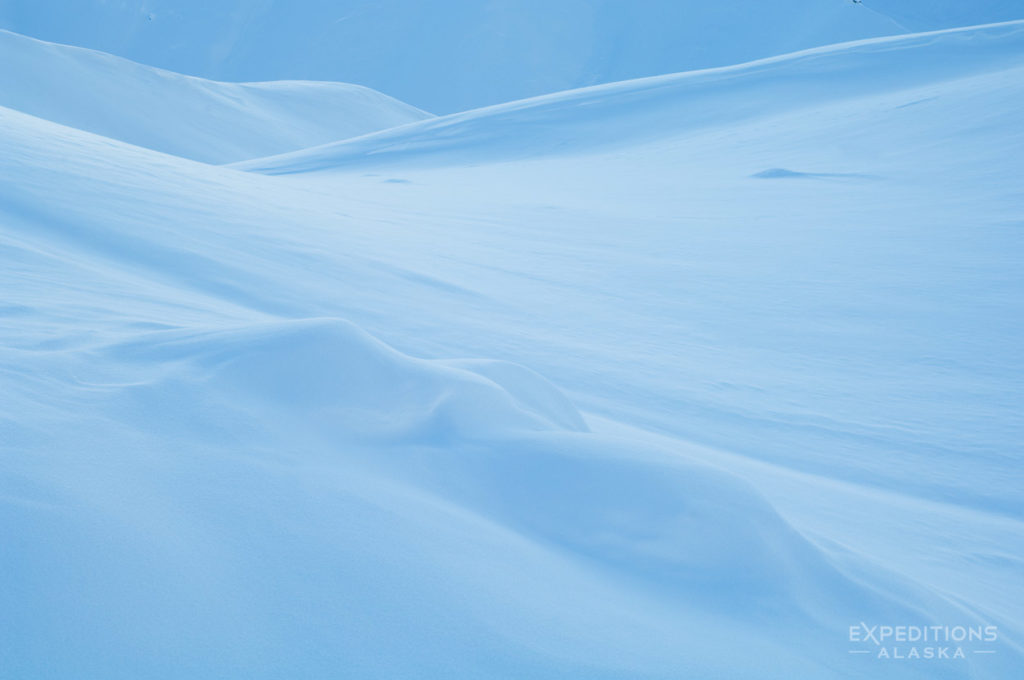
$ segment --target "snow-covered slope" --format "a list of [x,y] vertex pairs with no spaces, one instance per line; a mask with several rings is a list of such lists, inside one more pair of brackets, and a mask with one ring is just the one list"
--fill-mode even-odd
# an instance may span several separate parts
[[[844,666],[849,621],[906,620],[984,625],[988,619],[857,555],[828,553],[799,534],[750,485],[703,462],[694,447],[592,432],[560,391],[521,365],[491,361],[423,361],[397,353],[341,319],[319,317],[319,311],[369,305],[389,319],[419,308],[417,324],[450,324],[452,311],[424,304],[437,293],[491,302],[377,258],[356,244],[385,223],[363,225],[283,181],[174,159],[1,109],[4,147],[0,201],[4,300],[0,360],[4,402],[0,523],[14,549],[1,554],[4,667],[17,677],[131,678],[144,668],[147,676],[279,677],[284,675],[368,677],[676,678],[679,673],[763,678],[879,676],[870,665]],[[997,672],[1021,659],[1009,649],[1002,657],[951,668],[945,678]],[[897,667],[892,677],[934,677],[933,673]],[[67,639],[59,649],[38,642]],[[744,657],[722,656],[738,645]],[[64,201],[47,200],[57,186]],[[768,616],[772,626],[749,625]]]
[[156,69],[92,50],[46,43],[0,29],[0,105],[66,125],[163,152],[208,162],[225,163],[303,148],[427,118],[426,113],[365,87],[329,82],[218,83]]
[[[302,154],[317,171],[272,176],[174,158],[0,107],[0,443],[0,530],[11,549],[0,551],[0,667],[14,677],[695,678],[1009,678],[1024,664],[1020,444],[1022,275],[1020,227],[1024,88],[1019,25],[855,45],[733,70],[610,86],[411,126],[371,152],[367,138]],[[870,643],[851,645],[849,629],[866,625],[999,626],[991,648],[972,641],[963,660],[884,660]]]
[[[305,278],[311,230],[296,240],[261,212],[287,205],[258,199],[273,186],[265,179],[158,156],[3,109],[3,247],[13,266],[4,269],[4,350],[3,533],[20,547],[2,556],[5,668],[18,676],[126,677],[142,666],[152,678],[192,674],[279,677],[282,672],[324,675],[342,666],[351,676],[525,674],[535,677],[592,677],[590,665],[606,677],[671,677],[678,665],[707,674],[718,664],[669,643],[668,632],[717,648],[737,635],[727,623],[707,625],[699,611],[741,620],[756,607],[773,611],[838,653],[818,622],[834,599],[865,617],[911,615],[884,595],[894,576],[868,589],[846,576],[740,481],[643,446],[588,434],[580,415],[555,389],[520,366],[491,362],[425,362],[401,355],[340,320],[304,318],[302,298],[330,273],[318,266]],[[813,669],[824,661],[776,649],[779,632],[738,634],[743,643],[781,659],[783,669]],[[365,258],[330,250],[347,285],[386,287],[386,270],[364,278]],[[946,605],[921,592],[914,597],[937,622]],[[34,653],[34,640],[73,639],[56,652]],[[647,582],[678,604],[659,604],[633,581]],[[59,186],[64,202],[42,200]],[[173,649],[174,659],[148,664]],[[626,611],[631,626],[616,629]]]
[[179,72],[230,81],[310,79],[361,83],[437,113],[447,113],[593,84],[731,64],[842,41],[901,33],[1024,19],[1024,9],[1018,0],[867,0],[859,5],[849,0],[631,0],[448,0],[429,2],[418,0],[222,0],[216,3],[196,0],[135,0],[113,3],[102,0],[7,0],[0,4],[0,26],[49,40],[95,48]]
[[308,79],[361,83],[436,113],[448,113],[591,84],[728,64],[846,40],[903,32],[896,22],[850,0],[732,0],[723,3],[704,0],[488,0],[448,0],[429,2],[418,0],[220,0],[136,0],[114,3],[103,0],[8,0],[0,5],[0,26],[48,40],[90,47],[179,72],[228,81]]
[[[405,196],[413,213],[465,213],[484,223],[496,222],[494,202],[505,202],[508,224],[531,224],[566,253],[577,247],[577,233],[562,238],[564,220],[599,221],[616,248],[584,270],[619,271],[637,306],[652,309],[652,317],[611,325],[604,366],[620,360],[616,338],[632,325],[649,328],[645,342],[666,364],[623,367],[622,381],[644,374],[648,423],[756,456],[788,460],[815,471],[844,469],[854,479],[1003,510],[1020,511],[1013,472],[1020,424],[1014,413],[1020,387],[1015,373],[993,374],[986,364],[1017,365],[1013,334],[1018,288],[1012,233],[999,226],[1015,212],[1018,187],[1012,149],[1022,135],[1015,114],[1024,49],[1024,21],[1011,23],[854,43],[731,68],[609,85],[453,115],[353,140],[238,165],[328,188],[381,176],[402,183],[377,189],[385,196]],[[871,370],[851,360],[845,339],[828,330],[835,309],[891,307],[898,289],[904,295],[898,307],[907,324],[897,342],[893,323],[880,323],[861,341],[871,348],[890,347],[894,353]],[[977,394],[989,394],[977,416],[970,400],[949,399],[938,404],[924,394],[888,395],[884,376],[909,370],[903,348],[920,343],[920,365],[905,376],[904,386],[944,384],[943,394],[955,394],[972,380],[951,367],[972,365]],[[669,260],[654,281],[618,263],[628,246],[643,263],[651,241],[702,253],[685,256],[721,264],[692,279]],[[761,351],[759,338],[776,336],[790,322],[824,333],[789,359]],[[689,286],[717,288],[737,276],[749,298],[723,288],[721,302],[731,309],[725,322],[712,305],[693,317],[704,296],[691,299]],[[681,372],[676,336],[692,324],[710,326],[699,334],[706,355]],[[782,249],[752,272],[722,249],[762,243],[762,249]],[[822,414],[823,384],[805,378],[809,350],[818,371],[837,370],[833,408]],[[739,340],[751,355],[724,378],[714,356]],[[972,272],[960,305],[946,307],[951,270]],[[760,393],[757,364],[777,366],[792,361],[791,369],[771,379],[776,388]],[[855,455],[825,455],[817,449],[840,429],[850,437],[827,446]],[[953,320],[976,331],[971,342],[942,330]],[[543,359],[544,372],[561,376],[568,369],[555,355]],[[725,389],[711,408],[705,386],[723,383],[748,388]],[[721,242],[701,233],[720,223],[734,236]],[[600,390],[600,381],[576,373],[562,384],[587,380],[589,396]],[[807,223],[787,221],[788,205],[804,206]],[[888,465],[896,456],[920,458],[921,467]],[[819,283],[838,276],[847,283],[824,294]],[[663,329],[665,308],[687,324]],[[641,244],[628,240],[640,223],[651,230]],[[982,428],[973,418],[999,410],[997,421]],[[556,308],[587,306],[570,293]],[[759,440],[763,427],[775,431],[776,445]],[[946,235],[947,252],[935,246],[935,229]],[[794,318],[763,316],[780,305]],[[945,383],[935,383],[934,362],[944,367]],[[685,395],[682,403],[666,409],[670,394]],[[680,423],[677,409],[685,406],[692,423]],[[870,260],[883,270],[860,274]],[[974,454],[987,462],[968,472]],[[576,217],[561,211],[569,204],[581,211]],[[519,205],[538,207],[517,218]],[[757,288],[759,278],[771,279],[771,288]],[[973,251],[974,264],[955,261]],[[803,230],[823,230],[809,242]],[[974,232],[987,218],[991,232]],[[777,402],[780,389],[793,409]],[[741,417],[736,404],[750,400]]]
[[535,157],[546,154],[564,154],[620,146],[782,114],[789,111],[963,77],[1020,65],[1024,51],[1024,21],[868,40],[825,47],[737,66],[682,73],[570,91],[432,119],[416,124],[266,159],[256,159],[238,164],[240,168],[276,174],[388,163],[434,164]]
[[872,10],[876,11],[892,19],[909,31],[927,31],[989,23],[1024,19],[1024,5],[1017,0],[867,0],[865,4]]

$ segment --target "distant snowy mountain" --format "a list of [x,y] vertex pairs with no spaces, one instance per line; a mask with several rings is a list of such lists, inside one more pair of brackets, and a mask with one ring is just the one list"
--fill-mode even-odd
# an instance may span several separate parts
[[[995,25],[874,39],[828,46],[729,67],[681,73],[573,90],[441,117],[275,157],[241,162],[237,167],[274,174],[281,174],[395,163],[417,165],[456,164],[481,160],[518,159],[621,147],[703,129],[729,125],[841,101],[1018,66],[1024,53],[1024,29],[1019,21]],[[941,59],[943,68],[934,68]]]
[[[630,0],[445,0],[436,3],[419,0],[242,0],[131,0],[113,3],[105,0],[7,0],[0,2],[0,27],[48,40],[93,48],[178,72],[227,81],[307,79],[360,83],[436,113],[448,113],[588,85],[734,63],[841,41],[904,32],[896,22],[865,5],[845,0]],[[981,22],[987,14],[980,7],[970,14]]]
[[581,86],[729,64],[847,40],[1024,18],[1024,7],[1016,0],[867,0],[860,4],[847,0],[443,0],[259,0],[127,0],[115,3],[104,0],[0,0],[0,27],[52,41],[90,47],[179,72],[228,81],[308,79],[361,83],[435,113],[448,113]]
[[220,83],[182,75],[142,65],[93,50],[47,43],[0,29],[0,105],[35,116],[144,147],[204,162],[225,163],[308,147],[427,118],[429,114],[362,86],[326,82]]

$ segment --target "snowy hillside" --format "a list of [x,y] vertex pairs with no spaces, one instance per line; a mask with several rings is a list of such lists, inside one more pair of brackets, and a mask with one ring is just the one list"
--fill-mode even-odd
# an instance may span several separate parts
[[6,0],[0,3],[0,27],[49,40],[94,48],[183,73],[230,81],[306,79],[360,83],[436,113],[448,113],[582,86],[737,63],[836,42],[908,32],[958,27],[1024,18],[1024,8],[1018,0],[848,0],[731,0],[722,3],[705,0],[460,0],[425,2],[421,0],[222,0],[216,3],[194,0],[136,0],[114,3],[103,0]]
[[[1006,24],[849,44],[740,67],[609,85],[445,117],[345,142],[237,165],[331,192],[358,182],[362,201],[381,196],[365,218],[397,202],[411,217],[457,214],[461,238],[475,239],[476,225],[506,224],[497,252],[509,259],[518,239],[542,237],[552,253],[574,251],[587,233],[587,249],[608,248],[605,259],[594,252],[582,263],[533,257],[516,263],[543,281],[560,281],[565,298],[543,293],[556,315],[528,349],[508,347],[513,356],[578,389],[591,407],[609,414],[632,408],[645,424],[761,458],[848,478],[997,510],[1021,511],[1014,456],[1022,425],[1014,414],[1022,391],[1016,373],[994,374],[988,366],[1016,364],[1020,282],[1012,232],[1001,226],[1014,212],[1019,196],[1012,147],[1022,141],[1014,105],[1021,95],[1024,21]],[[588,331],[588,360],[577,366],[564,358],[578,351],[578,328],[596,313],[593,286],[631,311]],[[833,328],[844,309],[891,310],[873,324],[859,323],[861,349],[853,359],[849,337]],[[429,275],[452,277],[457,243],[436,241],[452,227],[446,219],[430,237],[441,257]],[[643,360],[625,360],[620,343],[635,332],[642,338]],[[481,285],[474,271],[492,255],[475,255],[455,289]],[[512,284],[499,277],[488,294],[513,305]],[[598,337],[606,327],[601,377],[590,372]],[[603,393],[610,366],[628,396],[619,398]],[[502,336],[459,346],[472,352],[505,344]],[[537,326],[536,311],[527,305],[517,327]],[[972,329],[970,339],[943,331],[950,322]],[[762,343],[781,334],[793,342],[766,351]],[[922,467],[890,465],[895,455],[919,459]],[[727,377],[719,359],[723,347],[731,347]],[[568,329],[565,310],[585,310]],[[674,256],[701,266],[681,270]],[[968,470],[973,456],[983,457],[986,465]],[[808,379],[809,367],[832,378]],[[955,293],[960,305],[936,304]],[[1000,415],[983,427],[975,418]],[[907,364],[911,345],[921,358]],[[949,395],[936,403],[932,390]],[[681,342],[691,357],[678,357]]]
[[[263,119],[274,132],[300,123],[251,95],[102,56],[0,34],[11,70],[0,96],[26,98],[0,107],[0,493],[0,674],[16,678],[438,678],[1007,680],[1024,668],[1024,507],[1021,500],[1024,298],[1020,179],[1024,172],[1024,21],[850,43],[734,67],[610,84],[426,120],[344,141],[227,166],[199,162],[201,149],[241,153]],[[850,636],[860,626],[997,628],[996,638],[963,642],[963,659],[878,659],[880,645]],[[107,64],[110,102],[75,92],[68,60],[91,75]],[[223,113],[145,118],[179,95]]]
[[214,4],[203,0],[141,0],[113,3],[102,0],[8,0],[0,4],[0,27],[52,41],[90,47],[179,72],[227,81],[306,79],[360,83],[435,113],[447,113],[586,85],[734,63],[835,42],[903,32],[894,21],[849,0],[731,0],[725,3],[702,0],[487,0],[446,0],[437,3],[418,0],[223,0]]
[[238,84],[213,82],[143,66],[104,53],[43,42],[0,29],[0,105],[66,125],[155,150],[207,162],[224,163],[294,150],[424,119],[430,115],[367,88],[339,83],[289,82]]
[[384,163],[432,164],[533,157],[629,145],[694,131],[765,118],[809,107],[906,89],[1021,65],[1024,48],[1024,31],[1018,21],[989,26],[869,40],[826,47],[738,66],[683,73],[571,91],[423,121],[412,125],[266,159],[256,159],[238,164],[240,168],[276,174],[332,169],[347,165],[378,165]]
[[971,0],[967,2],[960,0],[866,0],[870,8],[896,21],[908,31],[923,31],[1024,19],[1024,5],[1018,0]]

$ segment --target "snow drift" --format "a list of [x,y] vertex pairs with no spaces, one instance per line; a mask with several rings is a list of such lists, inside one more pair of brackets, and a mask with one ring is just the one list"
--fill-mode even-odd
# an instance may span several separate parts
[[[80,677],[126,677],[140,666],[152,677],[177,677],[183,671],[277,678],[286,667],[317,676],[342,672],[368,677],[528,673],[534,677],[675,677],[680,666],[703,675],[722,665],[715,655],[735,644],[773,658],[773,669],[757,676],[782,678],[795,672],[824,673],[843,645],[833,634],[851,615],[868,620],[975,620],[972,615],[879,569],[862,566],[854,579],[783,521],[767,502],[734,477],[659,450],[584,432],[581,418],[549,384],[517,368],[509,389],[464,369],[403,357],[341,320],[320,319],[207,330],[148,330],[126,340],[63,352],[5,350],[0,361],[7,393],[19,396],[6,412],[2,526],[20,549],[3,553],[6,669],[28,676],[74,672]],[[75,641],[57,653],[33,654],[31,641],[67,636]],[[766,631],[744,630],[745,621],[772,620]],[[808,646],[797,656],[784,648],[796,636]],[[173,651],[176,659],[151,666],[152,656]],[[667,634],[687,639],[687,645],[668,645]],[[68,611],[68,603],[85,599],[91,606]],[[971,677],[966,669],[945,677]]]
[[[159,374],[199,375],[204,379],[187,387],[195,399],[221,390],[238,401],[252,402],[278,413],[292,413],[306,422],[317,422],[336,431],[338,438],[362,441],[435,442],[521,430],[536,431],[553,429],[587,430],[580,415],[559,392],[539,376],[522,367],[498,362],[465,362],[460,365],[412,360],[379,343],[352,325],[338,320],[303,320],[221,332],[190,334],[164,332],[137,343],[120,344],[105,351],[105,357],[134,366],[147,360],[159,366]],[[500,383],[484,377],[498,373]]]

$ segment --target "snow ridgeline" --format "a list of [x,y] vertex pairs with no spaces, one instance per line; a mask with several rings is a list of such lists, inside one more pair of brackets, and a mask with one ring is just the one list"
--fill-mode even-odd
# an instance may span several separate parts
[[672,136],[728,126],[809,108],[1017,67],[1024,47],[1024,20],[990,25],[844,43],[728,67],[687,72],[584,88],[446,116],[317,147],[235,164],[236,168],[272,174],[284,174],[323,171],[351,166],[373,167],[396,163],[411,167],[555,156],[632,146]]
[[289,81],[262,83],[224,83],[200,79],[141,65],[102,52],[44,42],[0,29],[0,106],[161,152],[210,163],[226,163],[309,147],[427,118],[431,115],[369,88],[342,83]]
[[361,83],[436,113],[448,113],[589,85],[737,63],[817,46],[870,37],[972,25],[1024,18],[1017,0],[868,0],[860,5],[848,0],[728,0],[646,0],[639,2],[584,0],[488,0],[444,0],[428,3],[418,0],[220,0],[214,4],[203,0],[50,0],[6,0],[0,8],[0,26],[48,40],[90,47],[178,72],[229,81],[308,79]]

